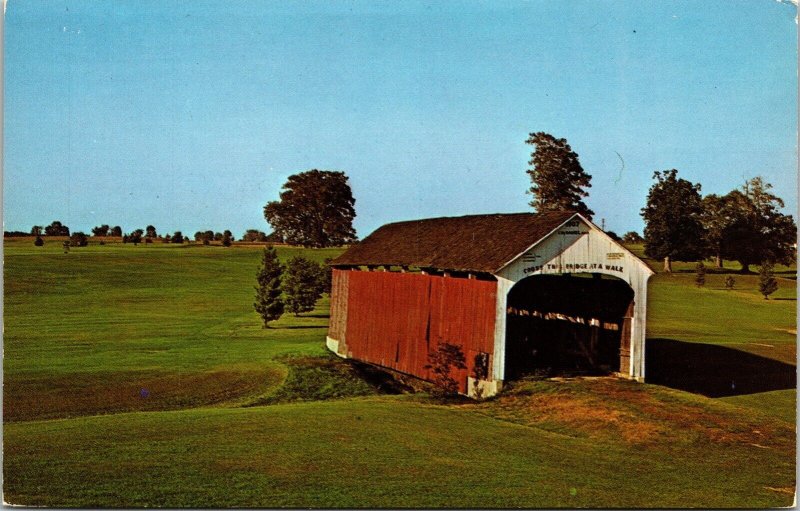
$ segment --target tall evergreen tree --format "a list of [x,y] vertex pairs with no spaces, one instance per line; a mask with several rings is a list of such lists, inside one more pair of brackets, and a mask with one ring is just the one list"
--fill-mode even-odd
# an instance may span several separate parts
[[677,170],[673,169],[667,171],[655,172],[653,177],[658,181],[649,190],[646,206],[641,212],[646,224],[644,231],[645,245],[645,254],[649,257],[664,260],[664,272],[672,272],[672,260],[687,261],[695,261],[701,259],[705,252],[704,230],[701,223],[703,208],[700,193],[701,186],[677,177]]
[[324,283],[324,271],[319,264],[299,256],[296,256],[289,260],[286,266],[286,270],[282,285],[285,296],[286,308],[297,316],[302,312],[312,311],[317,301],[322,296]]
[[576,154],[565,139],[557,139],[544,131],[529,134],[526,144],[535,146],[528,163],[530,167],[527,171],[533,184],[528,192],[534,196],[530,204],[537,212],[568,210],[576,211],[591,220],[593,213],[582,200],[589,195],[584,189],[591,187],[591,176],[584,171]]
[[255,310],[259,313],[263,321],[263,327],[268,329],[268,323],[280,318],[284,311],[284,303],[281,297],[281,280],[283,268],[278,259],[276,250],[271,246],[264,247],[261,266],[257,274],[257,280],[256,295],[254,305]]

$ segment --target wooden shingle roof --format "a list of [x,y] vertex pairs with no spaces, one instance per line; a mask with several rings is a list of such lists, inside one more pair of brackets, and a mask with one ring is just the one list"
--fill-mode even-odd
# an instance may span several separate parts
[[331,266],[378,266],[382,265],[409,266],[446,270],[494,273],[574,215],[570,210],[537,214],[529,213],[474,215],[456,217],[445,217],[401,222],[384,225],[331,262]]

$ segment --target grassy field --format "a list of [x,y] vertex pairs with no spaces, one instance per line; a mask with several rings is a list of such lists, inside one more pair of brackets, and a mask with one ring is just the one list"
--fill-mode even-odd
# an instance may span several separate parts
[[[16,504],[60,506],[325,507],[587,507],[757,507],[790,505],[794,494],[794,389],[715,398],[657,385],[638,384],[611,378],[585,378],[519,382],[499,398],[480,403],[441,404],[422,394],[385,395],[359,377],[357,370],[326,353],[327,300],[301,318],[288,315],[264,330],[252,308],[254,278],[261,252],[257,247],[92,245],[64,254],[56,243],[38,249],[26,240],[5,242],[4,429],[4,501]],[[795,274],[782,272],[776,300],[763,300],[755,291],[755,276],[738,277],[734,291],[722,290],[721,275],[709,274],[705,288],[695,288],[690,272],[655,276],[650,287],[648,337],[682,346],[712,346],[786,365],[795,362]],[[320,261],[339,252],[278,248],[282,259],[299,253]]]

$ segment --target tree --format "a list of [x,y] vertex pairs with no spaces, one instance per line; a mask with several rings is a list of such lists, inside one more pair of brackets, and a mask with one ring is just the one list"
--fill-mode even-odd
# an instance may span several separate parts
[[184,238],[181,231],[175,231],[171,238],[171,242],[180,244],[184,243]]
[[41,226],[36,225],[31,228],[31,232],[30,233],[31,235],[40,236],[43,232],[44,228]]
[[34,244],[35,246],[39,247],[43,246],[44,242],[42,238],[39,234],[37,234],[35,239]]
[[698,261],[696,266],[695,279],[695,283],[698,287],[702,287],[706,281],[706,267],[702,261]]
[[108,236],[110,228],[108,224],[103,224],[103,225],[92,228],[92,235],[96,237],[104,237]]
[[264,247],[261,266],[257,274],[257,280],[256,295],[254,305],[255,310],[262,318],[263,324],[263,328],[268,328],[269,322],[280,318],[284,311],[284,303],[281,298],[281,288],[282,266],[279,261],[276,250],[271,246]]
[[330,264],[333,258],[325,258],[320,277],[321,277],[320,285],[323,292],[330,295],[332,288],[332,276],[333,268]]
[[635,231],[629,231],[623,235],[622,240],[624,243],[631,244],[638,244],[643,243],[644,239]]
[[262,231],[255,229],[248,229],[242,237],[242,241],[250,242],[261,241],[266,241],[266,234]]
[[110,235],[111,236],[119,237],[122,236],[122,230],[120,226],[113,226],[115,227],[111,228]]
[[357,239],[352,224],[355,214],[354,206],[355,202],[346,175],[342,172],[313,170],[290,176],[283,186],[279,201],[269,202],[264,208],[265,219],[273,227],[275,232],[289,243],[318,248],[341,245]]
[[778,288],[778,283],[773,274],[773,264],[768,261],[762,262],[759,274],[759,291],[768,301],[768,296],[774,293]]
[[724,230],[722,237],[721,252],[723,257],[738,261],[742,266],[741,273],[749,273],[749,265],[765,260],[790,264],[794,259],[794,244],[797,238],[797,228],[792,216],[780,213],[779,208],[785,207],[783,201],[768,191],[773,187],[769,183],[765,183],[761,177],[755,177],[745,183],[741,191],[734,191],[729,194],[734,205],[730,207],[736,213]]
[[274,231],[273,231],[266,235],[266,236],[264,240],[265,241],[269,243],[284,243],[285,241],[283,237],[278,233]]
[[584,171],[576,154],[565,139],[558,139],[545,132],[531,133],[525,143],[534,146],[528,170],[532,185],[528,192],[534,196],[530,204],[537,212],[570,210],[576,211],[591,220],[593,213],[582,200],[590,194],[583,189],[591,187],[591,176]]
[[145,237],[148,238],[156,238],[157,236],[156,228],[152,225],[148,225],[146,228],[146,232]]
[[131,233],[129,237],[129,241],[133,243],[134,245],[138,245],[138,243],[141,243],[144,232],[142,229],[137,229]]
[[233,237],[230,230],[225,230],[223,234],[222,241],[222,245],[225,247],[230,247],[232,243],[233,239]]
[[705,241],[709,255],[714,257],[716,268],[722,268],[725,240],[730,234],[729,230],[734,225],[742,221],[749,209],[748,200],[741,192],[735,190],[724,196],[719,196],[715,194],[709,194],[702,199],[703,213],[701,217],[701,222],[705,231]]
[[701,222],[703,210],[700,192],[701,186],[677,177],[678,170],[673,169],[661,172],[657,171],[653,176],[657,181],[649,190],[646,206],[640,211],[646,223],[644,232],[645,246],[645,254],[649,257],[664,260],[664,272],[672,272],[672,260],[685,261],[695,261],[701,259],[705,253],[704,232]]
[[423,368],[432,370],[434,376],[432,380],[435,386],[434,394],[443,397],[458,394],[458,382],[451,376],[452,368],[462,369],[466,368],[466,361],[465,356],[461,347],[457,345],[449,343],[440,343],[435,350],[428,353],[428,363]]
[[285,297],[286,308],[297,316],[301,313],[312,311],[316,303],[322,296],[322,289],[323,271],[319,264],[299,256],[295,256],[287,262],[281,286]]
[[88,245],[88,238],[85,233],[79,231],[74,233],[70,237],[70,245],[74,247],[84,247]]
[[605,235],[606,234],[613,240],[617,242],[621,241],[621,239],[617,233],[609,230],[610,231],[605,231]]
[[70,231],[68,227],[63,225],[60,221],[53,221],[49,226],[45,227],[45,235],[50,236],[70,236]]

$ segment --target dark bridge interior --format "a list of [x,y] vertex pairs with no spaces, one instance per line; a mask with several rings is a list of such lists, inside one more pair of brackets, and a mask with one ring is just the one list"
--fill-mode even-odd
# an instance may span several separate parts
[[549,375],[581,373],[588,374],[602,374],[620,371],[620,359],[626,365],[629,359],[630,325],[632,310],[633,290],[622,280],[598,276],[542,275],[529,277],[517,283],[510,291],[508,297],[506,336],[506,379],[511,380],[533,373]]

